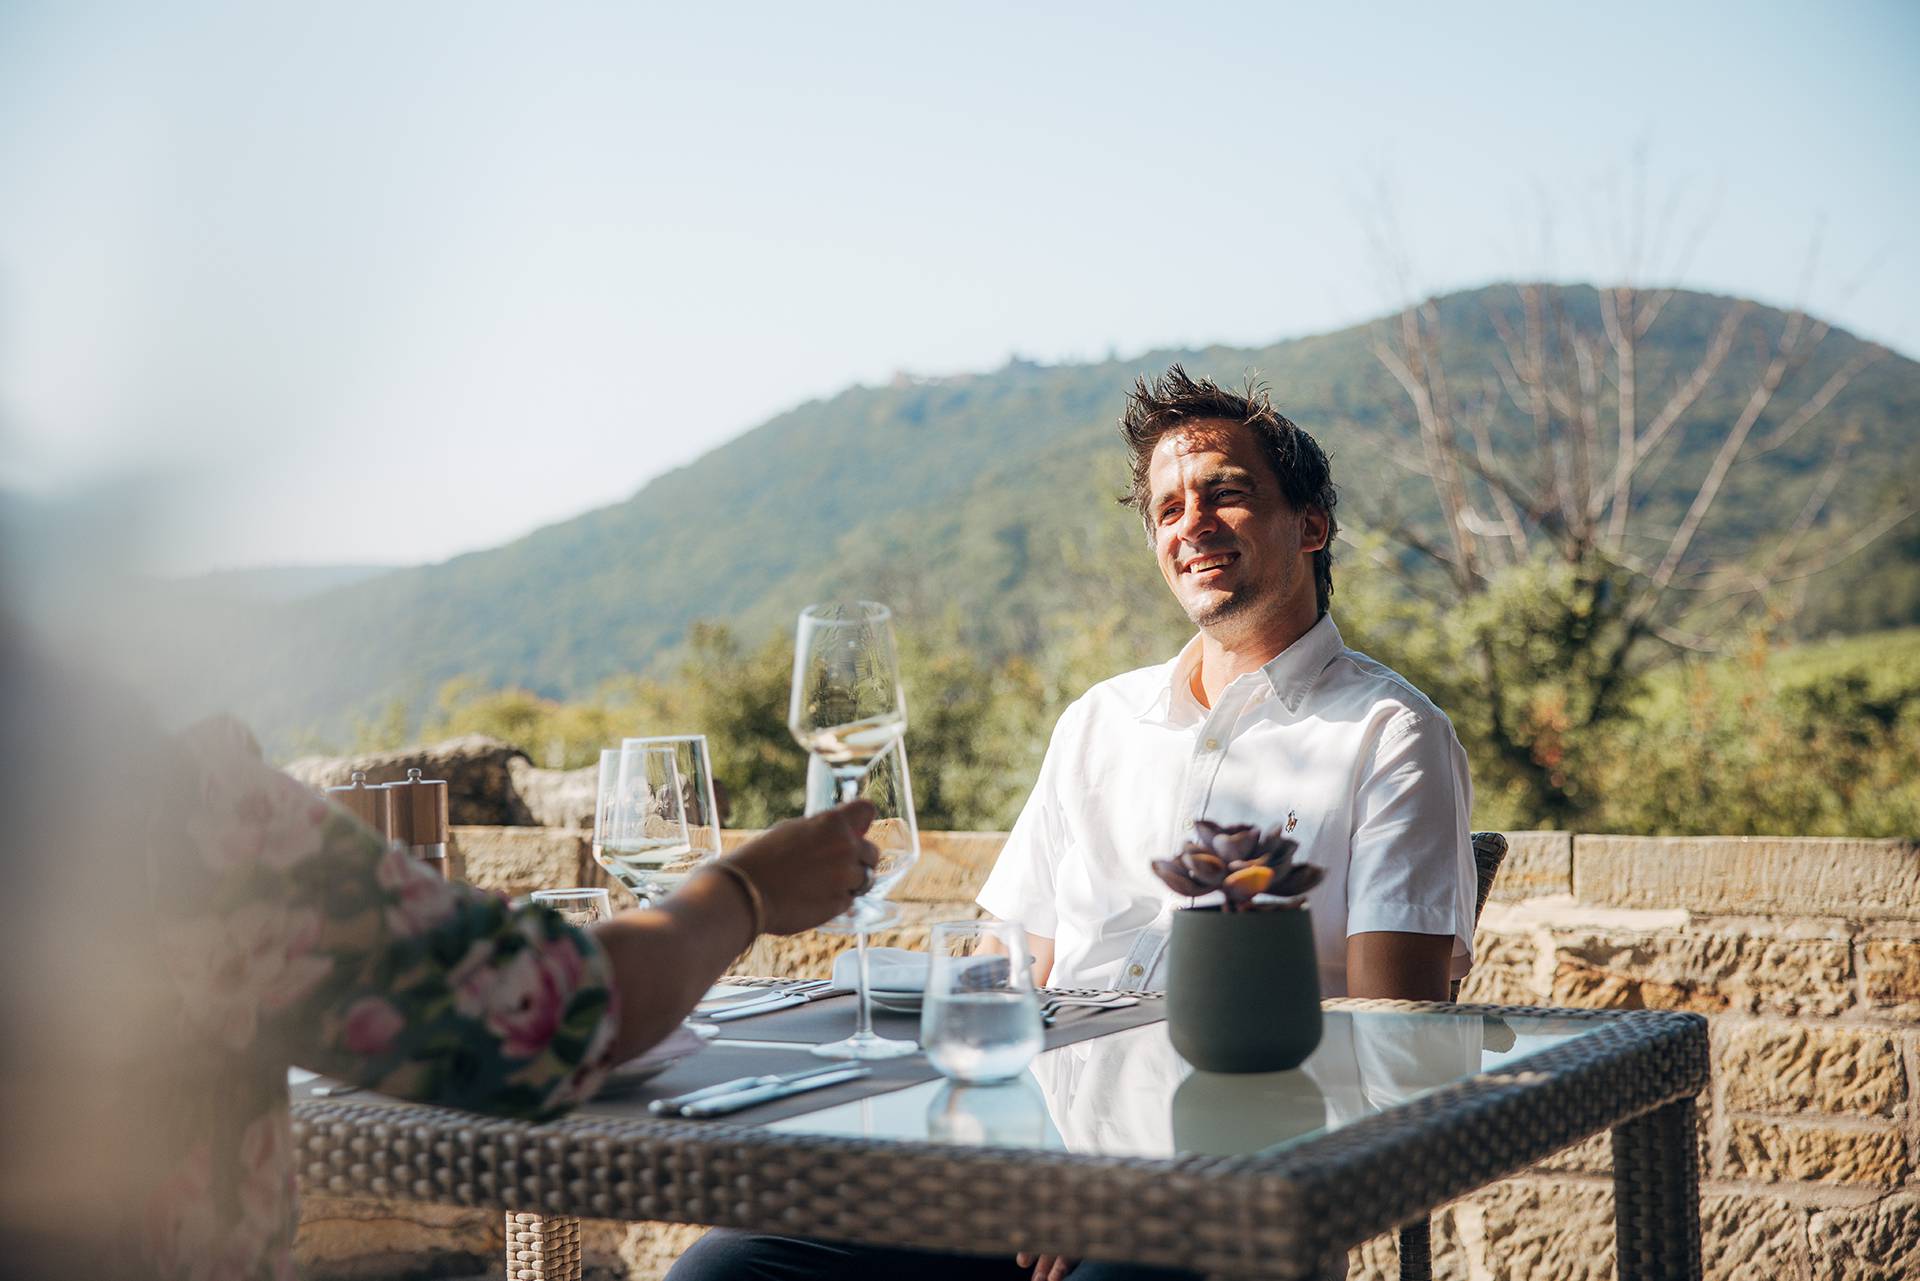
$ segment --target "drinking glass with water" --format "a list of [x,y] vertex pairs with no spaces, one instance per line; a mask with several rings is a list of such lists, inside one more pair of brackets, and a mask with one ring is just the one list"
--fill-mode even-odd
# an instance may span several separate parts
[[1043,1048],[1043,1025],[1022,929],[1010,922],[978,921],[940,923],[932,930],[931,964],[922,1012],[921,1042],[932,1065],[946,1077],[968,1083],[1002,1081],[1021,1073]]

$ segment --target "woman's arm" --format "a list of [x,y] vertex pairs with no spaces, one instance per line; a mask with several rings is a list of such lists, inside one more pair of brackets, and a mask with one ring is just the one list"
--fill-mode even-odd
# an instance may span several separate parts
[[846,909],[878,855],[862,836],[874,816],[870,802],[860,801],[807,819],[783,822],[725,858],[739,876],[710,867],[696,874],[656,910],[624,913],[592,932],[608,956],[622,1008],[611,1057],[617,1062],[635,1056],[665,1037],[756,936],[750,884],[768,918],[759,925],[770,933],[788,934],[812,927]]
[[660,1040],[753,937],[755,910],[747,886],[759,891],[767,929],[793,933],[845,909],[878,855],[862,838],[872,808],[859,805],[782,825],[726,858],[746,880],[716,869],[701,873],[658,911],[633,913],[605,927],[605,942],[538,906],[446,882],[312,792],[263,764],[244,728],[223,720],[187,736],[180,767],[160,790],[150,853],[162,952],[194,1032],[230,1052],[293,1062],[406,1097],[503,1114],[545,1116],[590,1096],[608,1066]]

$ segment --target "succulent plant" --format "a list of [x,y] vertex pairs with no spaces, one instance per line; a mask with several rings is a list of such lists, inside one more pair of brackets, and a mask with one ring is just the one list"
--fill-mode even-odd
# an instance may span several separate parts
[[1222,910],[1230,912],[1302,907],[1306,894],[1324,878],[1324,869],[1316,865],[1292,861],[1299,844],[1288,835],[1298,821],[1291,813],[1286,821],[1263,831],[1255,824],[1218,824],[1205,819],[1196,820],[1193,837],[1172,857],[1152,861],[1153,870],[1174,891],[1194,899],[1217,890],[1223,894]]

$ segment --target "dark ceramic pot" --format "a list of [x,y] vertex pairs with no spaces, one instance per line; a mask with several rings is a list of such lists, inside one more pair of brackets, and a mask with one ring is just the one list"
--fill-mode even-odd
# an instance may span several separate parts
[[1253,1073],[1283,1071],[1300,1065],[1318,1045],[1322,1034],[1319,985],[1311,919],[1306,909],[1226,913],[1214,907],[1174,911],[1168,952],[1167,1019],[1172,1044],[1186,1061],[1204,1072]]

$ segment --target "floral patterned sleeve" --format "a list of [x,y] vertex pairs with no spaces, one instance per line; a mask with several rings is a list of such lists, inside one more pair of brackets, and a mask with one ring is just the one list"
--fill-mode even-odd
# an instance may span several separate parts
[[513,1116],[547,1117],[592,1095],[606,1069],[617,1017],[607,959],[591,938],[549,910],[447,882],[315,793],[260,762],[244,728],[227,720],[203,726],[185,738],[188,805],[182,844],[155,883],[167,903],[160,943],[198,1036],[215,1039],[226,1052],[291,1063],[412,1099]]

